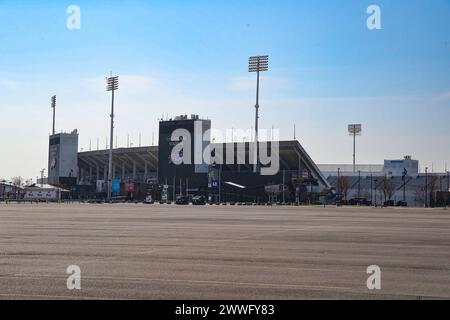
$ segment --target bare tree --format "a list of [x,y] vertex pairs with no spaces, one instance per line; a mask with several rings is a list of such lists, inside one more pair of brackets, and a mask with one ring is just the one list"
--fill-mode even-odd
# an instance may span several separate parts
[[19,177],[15,177],[11,178],[11,184],[16,187],[21,187],[23,183],[24,179],[22,177],[18,176]]
[[429,189],[430,193],[433,193],[437,191],[437,185],[438,177],[435,175],[430,175],[428,178],[428,191]]
[[395,192],[396,188],[394,181],[389,177],[386,175],[382,178],[381,183],[381,185],[380,186],[384,196],[385,201],[388,200],[392,200],[392,198]]
[[348,191],[350,187],[350,183],[348,178],[344,176],[340,176],[337,182],[339,191],[344,195],[344,199],[347,200],[348,192]]
[[20,189],[23,185],[24,183],[24,179],[22,177],[18,176],[16,177],[11,178],[11,185],[14,187],[15,191],[16,198],[19,198],[20,194]]
[[425,202],[424,193],[424,188],[420,187],[416,187],[414,190],[414,195],[415,205],[423,206]]
[[373,200],[371,198],[371,194],[369,190],[365,188],[363,188],[361,192],[362,198]]
[[437,185],[438,177],[435,175],[430,175],[428,178],[428,192],[427,199],[429,196],[429,203],[434,206],[435,200],[437,189]]

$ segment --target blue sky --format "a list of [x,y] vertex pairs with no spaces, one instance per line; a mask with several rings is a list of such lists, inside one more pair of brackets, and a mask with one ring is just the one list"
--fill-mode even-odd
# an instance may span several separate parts
[[[95,148],[98,138],[103,149],[108,131],[109,97],[104,90],[104,78],[111,70],[121,78],[117,101],[117,134],[120,147],[126,145],[127,134],[136,146],[140,132],[145,146],[151,143],[152,132],[157,132],[157,119],[164,113],[171,115],[196,113],[211,119],[214,128],[250,128],[254,120],[254,75],[247,72],[248,55],[270,54],[270,71],[262,75],[261,102],[261,127],[279,127],[281,139],[292,139],[294,122],[297,128],[297,137],[317,163],[350,163],[352,159],[352,143],[346,132],[347,123],[363,123],[363,135],[357,142],[357,157],[359,163],[380,163],[385,159],[411,155],[419,160],[422,167],[434,165],[435,171],[443,171],[446,160],[450,164],[450,0],[381,1],[377,0],[275,1],[0,1],[0,148],[0,177],[22,176],[34,179],[46,165],[48,137],[51,127],[50,95],[58,95],[57,129],[67,131],[78,128],[80,132],[80,148]],[[372,4],[381,6],[382,30],[368,30],[366,8]],[[81,30],[66,29],[67,8],[72,3],[81,8]]]

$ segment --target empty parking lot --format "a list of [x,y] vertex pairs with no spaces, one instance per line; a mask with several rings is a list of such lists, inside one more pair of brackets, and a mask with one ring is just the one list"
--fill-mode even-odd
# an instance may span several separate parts
[[[301,299],[397,299],[450,298],[450,212],[442,209],[301,207],[192,206],[126,204],[0,204],[0,299]],[[366,285],[367,275],[366,270],[369,265],[378,265],[381,269],[381,290],[369,291]],[[68,290],[66,269],[71,264],[81,268],[81,290]]]

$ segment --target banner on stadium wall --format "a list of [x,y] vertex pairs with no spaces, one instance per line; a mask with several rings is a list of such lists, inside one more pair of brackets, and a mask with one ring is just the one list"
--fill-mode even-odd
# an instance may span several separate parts
[[162,190],[161,199],[163,201],[167,201],[168,199],[168,191],[169,187],[168,185],[164,185]]
[[97,180],[96,187],[97,194],[98,193],[104,192],[106,191],[106,187],[105,182],[104,180]]
[[135,187],[134,183],[125,183],[125,191],[128,192],[134,191]]
[[25,194],[24,199],[29,200],[58,200],[58,192],[55,190],[34,190],[30,191],[27,191]]
[[283,192],[283,185],[279,184],[277,185],[269,185],[265,186],[265,192],[267,193],[274,194],[278,194]]
[[308,179],[310,175],[308,170],[306,169],[304,169],[302,175],[302,176],[304,179]]
[[120,193],[120,188],[121,180],[119,179],[116,179],[112,180],[112,185],[111,190],[112,188],[112,193]]

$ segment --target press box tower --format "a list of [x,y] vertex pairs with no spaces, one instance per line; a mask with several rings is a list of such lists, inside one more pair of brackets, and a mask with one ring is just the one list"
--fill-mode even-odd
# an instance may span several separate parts
[[78,133],[76,129],[70,133],[59,133],[51,135],[49,139],[48,175],[48,184],[68,188],[77,185],[78,169]]

